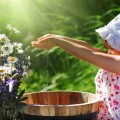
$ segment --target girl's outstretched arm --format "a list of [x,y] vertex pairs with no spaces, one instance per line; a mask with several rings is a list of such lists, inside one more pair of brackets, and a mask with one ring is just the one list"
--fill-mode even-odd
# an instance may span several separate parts
[[[55,36],[59,38],[57,39],[62,39],[75,43],[79,45],[81,45],[88,48],[92,51],[97,52],[101,52],[106,53],[106,51],[96,48],[91,45],[85,41],[76,39],[74,38],[67,37],[65,36],[57,35]],[[48,35],[49,35],[49,34],[48,33]],[[51,35],[51,34],[50,33],[50,35]]]
[[44,36],[40,38],[39,37],[38,41],[32,42],[32,46],[39,48],[43,48],[47,49],[51,48],[55,46],[57,46],[64,49],[67,52],[75,56],[80,59],[84,60],[93,64],[108,71],[116,73],[120,73],[120,56],[107,54],[105,53],[97,52],[90,49],[89,47],[78,44],[61,38],[52,36],[53,37],[49,36],[49,37]]
[[91,51],[89,48],[79,45],[75,43],[70,42],[65,40],[58,40],[59,42],[58,41],[57,45],[62,48],[69,53],[75,56],[80,59],[87,61],[95,65],[108,71],[116,73],[120,73],[120,56],[116,55],[112,55],[105,53]]
[[58,39],[60,39],[68,41],[75,43],[79,45],[81,45],[90,49],[91,51],[98,52],[106,53],[106,51],[99,49],[95,47],[94,47],[85,41],[76,39],[74,38],[72,38],[60,35],[51,34],[47,34],[42,37],[37,40],[44,38],[53,38],[51,37]]

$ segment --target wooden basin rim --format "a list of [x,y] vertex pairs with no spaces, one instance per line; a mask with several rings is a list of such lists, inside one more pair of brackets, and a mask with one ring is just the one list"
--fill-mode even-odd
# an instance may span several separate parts
[[98,108],[99,101],[95,95],[90,93],[78,92],[67,92],[59,91],[55,92],[43,92],[29,93],[23,96],[27,96],[29,98],[24,102],[28,104],[27,107],[24,108],[24,112],[25,114],[41,116],[71,116],[76,115],[87,114],[95,112],[99,109]]

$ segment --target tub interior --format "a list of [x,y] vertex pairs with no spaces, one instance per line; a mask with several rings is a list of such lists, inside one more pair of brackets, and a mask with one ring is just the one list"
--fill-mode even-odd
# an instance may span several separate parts
[[30,104],[45,105],[66,105],[79,104],[90,103],[95,101],[96,100],[97,102],[97,99],[95,95],[90,93],[78,92],[41,92],[37,93],[30,93],[29,95],[29,93],[23,96],[27,96],[28,98],[25,102],[25,103]]

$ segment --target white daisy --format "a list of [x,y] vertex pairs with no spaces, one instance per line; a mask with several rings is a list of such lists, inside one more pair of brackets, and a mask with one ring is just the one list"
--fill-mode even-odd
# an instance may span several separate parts
[[14,63],[18,61],[18,58],[17,57],[13,57],[9,56],[7,60],[9,64],[10,61],[10,63]]
[[23,50],[22,49],[23,44],[21,43],[14,42],[13,45],[16,50],[17,48],[17,52],[20,54],[21,54],[25,51]]
[[5,72],[5,67],[1,66],[0,67],[0,74],[4,74],[6,71]]
[[24,45],[21,43],[20,43],[14,42],[13,45],[15,48],[20,48]]
[[11,67],[1,66],[0,67],[0,73],[1,75],[6,74],[11,74],[12,70],[12,68]]
[[7,44],[8,44],[10,40],[8,38],[5,34],[0,34],[0,43],[2,43],[2,45]]
[[28,56],[28,60],[30,60],[30,56]]
[[6,44],[1,47],[1,51],[2,51],[4,55],[8,55],[13,52],[13,48],[12,44],[8,44],[6,45]]
[[4,40],[8,39],[6,35],[4,34],[0,34],[0,40]]
[[13,45],[16,50],[17,48],[17,52],[20,54],[22,54],[24,51],[22,49],[23,44],[21,43],[14,42]]
[[24,50],[20,49],[17,49],[19,54],[21,54],[25,51]]
[[6,28],[11,31],[13,27],[12,26],[11,24],[7,24],[7,27]]
[[6,39],[5,44],[8,45],[10,44],[10,40],[8,39]]
[[13,28],[13,29],[16,34],[20,34],[20,30],[19,32],[16,28]]
[[11,31],[13,31],[17,34],[19,34],[21,32],[19,31],[10,24],[9,25],[8,23],[6,28]]
[[28,77],[28,76],[27,72],[23,72],[23,78],[27,79]]

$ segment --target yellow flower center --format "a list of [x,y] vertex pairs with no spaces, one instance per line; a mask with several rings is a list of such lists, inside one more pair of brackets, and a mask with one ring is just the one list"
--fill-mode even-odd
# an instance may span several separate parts
[[14,61],[16,59],[14,57],[10,57],[9,59],[10,61]]
[[0,70],[1,74],[2,73],[6,70]]

